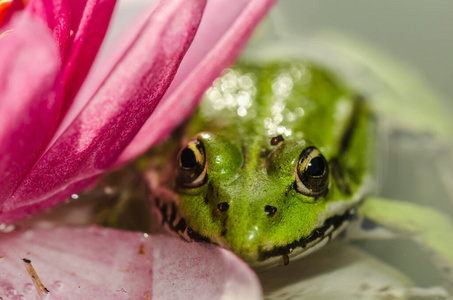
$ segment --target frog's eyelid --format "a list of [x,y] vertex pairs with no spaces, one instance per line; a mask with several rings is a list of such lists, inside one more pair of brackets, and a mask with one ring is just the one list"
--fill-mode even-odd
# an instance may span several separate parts
[[296,189],[302,193],[309,196],[311,195],[311,192],[301,181],[296,179],[296,187],[297,187]]
[[202,172],[190,185],[191,186],[196,187],[201,185],[205,183],[207,178],[207,163],[205,163],[205,166]]

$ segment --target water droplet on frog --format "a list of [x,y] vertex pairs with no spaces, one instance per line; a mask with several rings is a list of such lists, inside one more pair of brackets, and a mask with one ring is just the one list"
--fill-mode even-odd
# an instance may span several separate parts
[[33,290],[33,285],[32,283],[28,283],[24,285],[23,291],[26,293],[31,293]]
[[143,233],[143,235],[145,238],[149,237],[149,234],[147,233]]
[[72,194],[71,196],[72,200],[73,198],[74,200],[79,198],[79,195],[76,194]]
[[64,286],[63,282],[61,281],[55,281],[53,285],[57,290],[62,290]]
[[6,292],[8,296],[12,296],[17,295],[17,290],[12,287],[8,287],[6,290]]

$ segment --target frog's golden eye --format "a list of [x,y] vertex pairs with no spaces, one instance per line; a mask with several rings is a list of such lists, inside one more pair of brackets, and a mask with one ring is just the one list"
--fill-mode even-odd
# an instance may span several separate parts
[[193,140],[184,148],[180,151],[178,159],[178,168],[177,183],[185,187],[196,187],[201,185],[206,182],[206,157],[204,148],[202,143],[197,140]]
[[318,149],[314,147],[307,147],[302,152],[299,158],[299,161],[296,170],[296,189],[301,193],[308,196],[318,197],[323,196],[327,192],[328,186],[329,171],[327,162]]

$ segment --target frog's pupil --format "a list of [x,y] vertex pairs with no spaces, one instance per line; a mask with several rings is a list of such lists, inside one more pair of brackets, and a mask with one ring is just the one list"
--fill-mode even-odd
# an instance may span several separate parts
[[308,166],[307,171],[309,175],[314,176],[322,176],[325,170],[325,163],[321,156],[320,158],[319,156],[311,159],[311,160],[308,164]]
[[187,148],[186,148],[182,151],[180,160],[182,168],[194,168],[197,164],[195,153],[191,149]]

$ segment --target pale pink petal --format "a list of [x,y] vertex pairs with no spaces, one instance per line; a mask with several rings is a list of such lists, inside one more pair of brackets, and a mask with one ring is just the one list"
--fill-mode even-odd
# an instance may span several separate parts
[[261,289],[256,276],[244,263],[228,251],[209,244],[195,243],[188,243],[176,238],[161,236],[152,236],[146,237],[142,234],[95,227],[77,229],[63,228],[48,230],[17,231],[0,235],[0,294],[13,299],[20,299],[21,294],[25,299],[36,299],[38,294],[25,267],[24,258],[30,261],[44,287],[49,290],[50,299],[177,299],[261,299]]
[[232,64],[242,49],[257,24],[271,7],[275,0],[238,0],[234,1],[216,0],[208,2],[198,33],[192,45],[184,59],[173,82],[161,103],[119,158],[117,164],[123,163],[141,154],[172,131],[178,125],[193,111],[205,90],[209,87],[213,80],[220,75],[222,70]]
[[[78,28],[74,29],[74,34],[68,56],[67,60],[65,60],[65,67],[62,80],[64,85],[63,90],[63,105],[61,114],[65,113],[86,77],[88,72],[101,45],[107,30],[116,0],[88,0],[82,15]],[[74,6],[73,10],[78,10]],[[79,1],[71,1],[77,3]]]
[[182,242],[173,238],[161,236],[151,236],[154,242],[153,261],[153,271],[155,280],[153,282],[153,299],[186,299],[190,298],[199,299],[262,299],[261,287],[255,273],[241,260],[231,252],[219,247],[204,243],[192,243]]
[[29,170],[31,166],[45,147],[50,137],[58,119],[55,115],[55,94],[51,91],[60,68],[60,61],[57,48],[49,29],[38,20],[25,13],[17,13],[11,22],[12,31],[0,40],[0,172],[1,176],[0,185],[0,215],[3,208],[2,206]]
[[88,104],[64,132],[37,162],[15,192],[13,196],[6,200],[3,206],[3,213],[0,217],[0,222],[12,221],[4,216],[20,215],[20,211],[25,211],[38,202],[40,207],[45,206],[45,201],[75,182],[84,180],[108,169],[153,111],[172,80],[182,58],[190,44],[198,26],[205,3],[199,0],[175,0],[173,1],[164,1],[149,15],[147,24],[138,31],[133,42],[118,62],[114,65],[109,74]]

